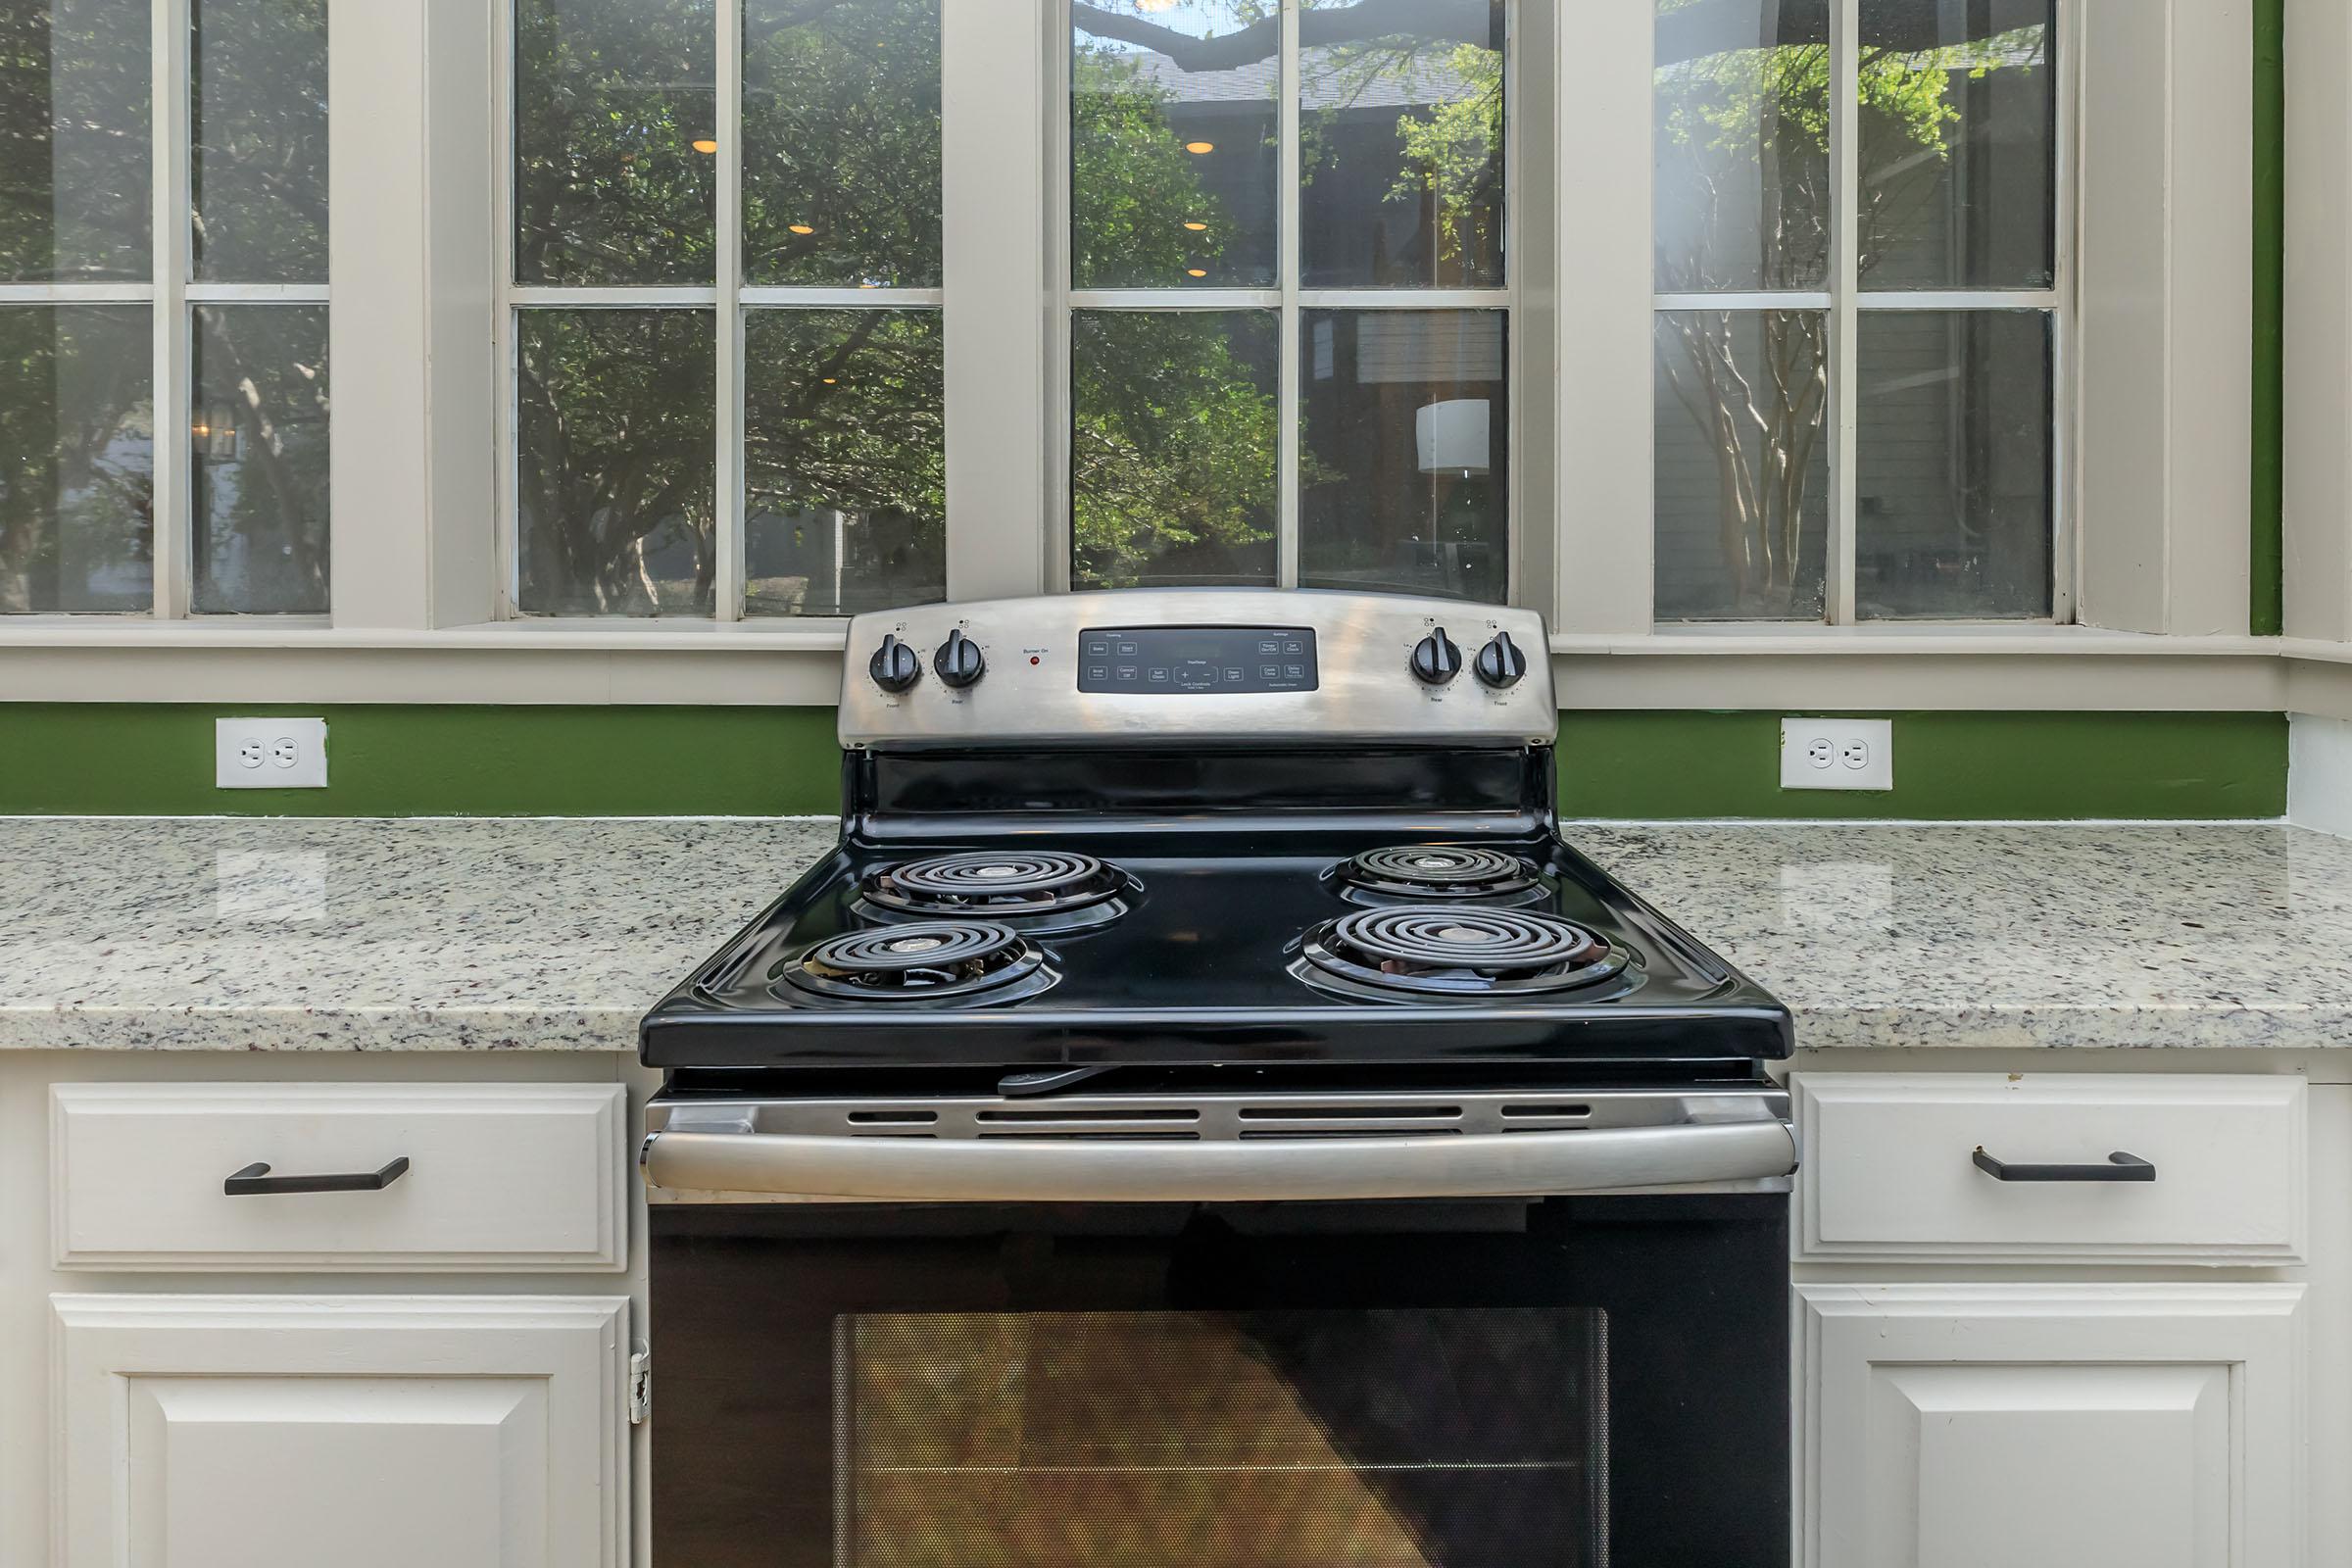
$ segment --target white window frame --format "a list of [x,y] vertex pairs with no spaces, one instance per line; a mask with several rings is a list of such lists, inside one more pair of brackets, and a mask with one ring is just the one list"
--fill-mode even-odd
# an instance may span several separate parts
[[1070,362],[1072,313],[1079,311],[1265,311],[1275,315],[1278,337],[1278,484],[1275,587],[1296,588],[1299,575],[1299,424],[1306,391],[1299,369],[1300,320],[1309,310],[1406,311],[1492,310],[1505,317],[1507,410],[1505,450],[1511,458],[1505,505],[1506,604],[1523,605],[1522,589],[1523,467],[1519,458],[1522,412],[1521,280],[1528,264],[1520,249],[1522,79],[1521,0],[1505,0],[1502,247],[1505,282],[1494,288],[1308,287],[1300,286],[1301,147],[1299,7],[1296,0],[1282,0],[1278,70],[1277,276],[1273,287],[1221,289],[1076,288],[1071,285],[1069,127],[1073,40],[1069,0],[1054,0],[1053,71],[1055,105],[1054,209],[1060,218],[1048,261],[1054,283],[1053,328],[1054,400],[1048,443],[1055,474],[1048,539],[1048,581],[1053,591],[1068,591],[1074,570],[1069,468],[1074,377]]
[[198,306],[242,303],[327,304],[328,283],[202,283],[193,278],[193,214],[190,175],[193,142],[190,35],[195,0],[150,0],[151,275],[146,281],[0,283],[0,305],[142,304],[150,308],[152,336],[152,602],[148,612],[69,612],[75,620],[90,618],[322,624],[324,615],[242,612],[192,613],[193,570],[193,312]]
[[[1656,292],[1652,313],[1813,311],[1827,315],[1829,400],[1824,412],[1829,482],[1823,617],[1800,625],[1856,625],[1858,505],[1858,341],[1860,317],[1880,312],[2043,312],[2050,318],[2052,424],[2050,458],[2051,612],[2040,616],[1901,617],[1945,626],[1975,621],[2011,627],[2070,623],[2074,618],[2076,570],[2073,489],[2069,479],[2074,424],[2076,182],[2080,151],[2075,134],[2079,81],[2077,0],[2052,0],[2054,24],[2046,52],[2054,95],[2052,149],[2053,263],[2050,287],[1876,291],[1862,287],[1859,252],[1859,0],[1833,0],[1829,53],[1829,159],[1831,170],[1830,287],[1820,290]],[[1660,626],[1702,625],[1660,619]]]
[[496,404],[496,613],[498,618],[563,622],[584,619],[527,612],[519,606],[518,317],[523,309],[690,309],[713,312],[716,343],[714,545],[717,560],[712,616],[631,617],[675,623],[710,620],[847,627],[841,616],[746,616],[743,330],[748,311],[762,308],[941,310],[945,288],[776,286],[747,284],[743,265],[743,9],[741,0],[719,0],[715,6],[713,132],[717,140],[713,284],[708,285],[521,285],[514,280],[514,0],[497,0],[496,248],[495,354],[500,379]]
[[[1557,669],[1574,706],[2352,710],[2352,665],[2335,642],[2246,634],[2250,387],[2252,38],[2243,11],[2199,0],[2077,0],[2081,171],[2070,492],[2078,625],[1657,626],[1652,619],[1652,0],[1521,6],[1514,229],[1515,598],[1550,613]],[[336,429],[332,474],[333,624],[74,615],[0,616],[0,681],[23,700],[531,702],[828,702],[840,677],[840,621],[499,620],[498,439],[504,5],[477,0],[330,0],[330,265]],[[951,599],[1042,592],[1062,556],[1060,430],[1066,266],[1060,245],[1063,0],[953,4],[944,14],[945,251]],[[2328,210],[2308,159],[2313,131],[2296,141],[2297,219]],[[2308,566],[2310,533],[2333,519],[2290,504],[2288,549]],[[2341,79],[2313,37],[2291,54],[2288,68]],[[2325,247],[2317,220],[2290,227],[2290,257]],[[2298,482],[2297,411],[2328,416],[2289,398],[2289,486]],[[2340,363],[2313,360],[2307,380],[2340,389]],[[2290,630],[2322,623],[2296,610],[2301,566],[2288,579]],[[2304,93],[2288,112],[2326,121],[2324,96]],[[1573,80],[1575,92],[1544,92],[1545,74]]]

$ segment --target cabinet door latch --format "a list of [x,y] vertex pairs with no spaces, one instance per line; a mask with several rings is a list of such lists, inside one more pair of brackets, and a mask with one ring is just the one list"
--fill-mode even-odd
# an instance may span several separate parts
[[630,1354],[627,1401],[629,1424],[634,1426],[646,1423],[650,1417],[651,1396],[651,1350],[641,1346]]

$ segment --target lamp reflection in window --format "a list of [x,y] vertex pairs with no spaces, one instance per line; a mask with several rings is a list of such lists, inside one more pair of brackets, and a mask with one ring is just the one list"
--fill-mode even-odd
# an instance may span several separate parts
[[191,427],[192,451],[199,460],[211,462],[235,462],[240,457],[240,434],[236,427],[233,410],[224,405],[198,413]]

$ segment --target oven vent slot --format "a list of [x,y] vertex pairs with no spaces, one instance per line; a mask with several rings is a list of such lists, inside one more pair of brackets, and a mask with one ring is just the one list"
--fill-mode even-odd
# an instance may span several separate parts
[[975,1135],[980,1140],[1015,1139],[1027,1142],[1114,1142],[1169,1141],[1196,1142],[1200,1138],[1197,1131],[1137,1128],[983,1130]]
[[1435,1104],[1360,1104],[1281,1106],[1244,1106],[1237,1114],[1242,1121],[1272,1120],[1290,1122],[1323,1120],[1346,1121],[1403,1120],[1458,1120],[1462,1113],[1460,1105]]
[[1592,1110],[1589,1103],[1574,1102],[1505,1103],[1499,1112],[1504,1119],[1536,1117],[1589,1119]]
[[1246,1128],[1239,1133],[1241,1141],[1329,1141],[1367,1140],[1460,1135],[1461,1129],[1455,1126],[1388,1126],[1349,1128],[1327,1127],[1264,1128]]
[[924,1125],[937,1123],[939,1117],[936,1111],[912,1109],[851,1111],[846,1118],[850,1123],[862,1125],[885,1124],[904,1124]]
[[1195,1109],[1175,1107],[1153,1107],[1126,1109],[1097,1108],[1075,1109],[984,1109],[975,1113],[975,1120],[985,1123],[1138,1123],[1198,1122],[1200,1113]]

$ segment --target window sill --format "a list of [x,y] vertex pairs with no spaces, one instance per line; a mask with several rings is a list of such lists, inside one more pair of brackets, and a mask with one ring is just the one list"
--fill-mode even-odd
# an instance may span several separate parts
[[2229,635],[2178,636],[2065,625],[2015,623],[1910,622],[1829,627],[1808,623],[1662,623],[1648,634],[1553,635],[1553,653],[1568,656],[1770,656],[2035,658],[2119,657],[2274,657],[2281,653],[2280,638]]
[[226,650],[298,649],[452,652],[610,652],[799,653],[839,655],[849,622],[842,618],[723,623],[678,619],[530,618],[431,629],[340,628],[323,619],[245,617],[159,622],[141,617],[76,616],[0,617],[0,648],[207,649]]
[[[752,622],[521,620],[423,630],[351,628],[255,619],[168,623],[85,617],[0,620],[0,687],[11,701],[153,703],[831,706],[838,698],[846,621]],[[2352,645],[2238,636],[2178,637],[2065,626],[1921,624],[1837,628],[1730,624],[1663,629],[1646,635],[1557,635],[1551,642],[1563,709],[1816,710],[1928,710],[2317,711],[2352,717]]]

